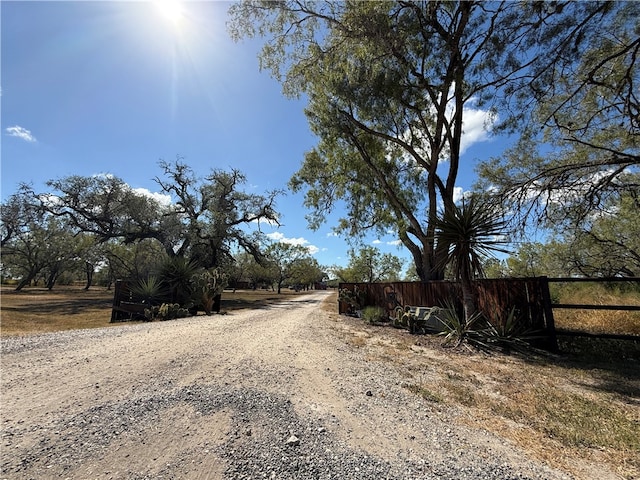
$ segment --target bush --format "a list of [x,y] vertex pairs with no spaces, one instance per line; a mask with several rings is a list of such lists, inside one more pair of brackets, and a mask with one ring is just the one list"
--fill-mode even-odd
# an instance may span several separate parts
[[188,309],[182,307],[178,304],[163,303],[161,306],[154,306],[148,309],[145,309],[145,318],[150,321],[155,319],[164,320],[168,320],[187,317],[191,315]]
[[373,324],[373,323],[386,321],[387,319],[385,310],[383,308],[376,306],[366,306],[362,311],[362,318],[369,323]]
[[484,320],[481,313],[477,312],[468,319],[464,319],[464,315],[458,313],[453,305],[445,302],[446,308],[440,311],[440,319],[443,325],[443,331],[438,334],[444,337],[444,346],[452,344],[457,347],[464,343],[467,343],[476,347],[482,347],[482,337],[481,326]]

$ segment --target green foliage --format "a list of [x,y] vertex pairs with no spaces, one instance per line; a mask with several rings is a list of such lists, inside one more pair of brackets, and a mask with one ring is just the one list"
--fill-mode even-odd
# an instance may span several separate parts
[[323,281],[325,274],[316,259],[310,256],[306,256],[297,260],[291,265],[290,272],[290,283],[297,286],[302,287],[310,286],[317,282]]
[[195,274],[191,277],[193,298],[197,304],[201,305],[207,315],[211,314],[214,303],[217,296],[221,295],[228,282],[228,275],[224,273],[221,269],[212,269],[199,273]]
[[160,320],[164,321],[169,320],[183,318],[191,316],[189,310],[180,306],[180,304],[163,303],[159,306],[153,306],[149,309],[145,309],[145,318],[150,321],[153,320]]
[[382,254],[379,249],[369,246],[361,248],[357,253],[353,248],[349,252],[349,262],[346,268],[334,268],[334,273],[339,277],[341,281],[349,283],[360,283],[385,282],[399,281],[404,261],[398,257],[388,253]]
[[489,185],[497,195],[496,201],[509,207],[515,214],[514,223],[519,226],[522,234],[527,236],[532,225],[549,229],[567,246],[565,268],[582,275],[638,275],[640,227],[638,223],[640,163],[640,126],[638,112],[637,85],[640,74],[638,59],[638,22],[640,6],[637,2],[573,2],[572,9],[579,3],[598,10],[598,14],[591,17],[575,32],[574,54],[564,56],[563,61],[549,64],[548,76],[555,79],[544,86],[538,82],[532,82],[535,94],[530,113],[531,128],[524,130],[515,146],[500,157],[483,162],[479,169],[482,180],[480,190]]
[[450,303],[446,303],[446,307],[441,312],[439,316],[443,326],[443,331],[437,334],[444,337],[444,345],[450,345],[457,347],[463,344],[468,344],[477,347],[483,346],[481,331],[484,324],[484,320],[480,312],[476,312],[469,318],[459,315],[454,306]]
[[150,276],[146,278],[141,278],[132,286],[131,290],[135,297],[141,302],[150,305],[155,305],[165,297],[167,292],[166,289],[158,278],[154,276]]
[[365,306],[362,310],[362,318],[369,323],[372,324],[386,321],[387,319],[385,310],[381,307],[377,306]]
[[463,199],[461,205],[455,205],[452,209],[443,212],[441,217],[436,222],[436,236],[438,242],[448,246],[448,253],[441,261],[447,265],[452,265],[454,276],[461,280],[470,280],[483,274],[483,261],[497,252],[509,253],[503,246],[506,242],[503,238],[505,223],[496,207],[481,201],[475,197],[468,199]]
[[277,242],[268,246],[264,253],[269,269],[272,273],[272,278],[278,286],[278,293],[281,293],[281,287],[286,282],[293,282],[298,278],[302,278],[305,271],[311,271],[314,275],[318,273],[319,269],[316,263],[310,261],[310,254],[308,249],[300,245],[295,245],[281,242]]
[[437,335],[444,336],[444,346],[458,347],[464,344],[484,351],[499,350],[505,353],[516,351],[524,353],[533,350],[532,343],[547,337],[542,332],[533,330],[526,327],[522,320],[518,318],[516,309],[512,308],[507,315],[494,318],[492,323],[480,312],[475,312],[471,318],[467,319],[459,314],[450,302],[446,302],[446,307],[436,312],[444,329]]
[[[215,170],[203,178],[197,178],[193,170],[178,159],[175,163],[159,162],[164,175],[155,179],[161,190],[173,203],[167,204],[133,189],[122,179],[108,174],[85,177],[74,175],[46,182],[52,190],[43,195],[23,186],[18,199],[29,207],[16,208],[15,201],[6,207],[13,215],[26,217],[28,212],[36,211],[45,212],[65,222],[69,234],[90,233],[102,244],[113,243],[131,245],[146,241],[154,242],[170,257],[188,258],[207,268],[228,265],[232,260],[232,251],[238,248],[258,257],[262,237],[259,231],[250,231],[246,227],[262,220],[278,223],[278,215],[274,208],[275,199],[281,192],[271,192],[263,196],[245,193],[240,189],[247,179],[237,170],[227,172]],[[12,237],[17,225],[25,224],[23,218],[1,230],[3,246]]]
[[498,348],[508,353],[513,350],[518,351],[530,351],[532,347],[533,342],[546,338],[544,332],[537,331],[527,328],[521,319],[517,318],[517,313],[514,306],[504,318],[494,318],[493,322],[486,322],[486,327],[478,332],[482,338],[482,344],[489,348]]
[[446,254],[440,259],[442,266],[451,266],[455,277],[460,281],[463,297],[463,305],[465,317],[465,323],[471,324],[476,309],[474,296],[471,285],[472,280],[483,273],[483,262],[495,252],[507,252],[501,245],[505,243],[502,238],[505,221],[501,219],[495,206],[479,201],[475,196],[464,200],[460,206],[455,205],[449,210],[445,210],[440,218],[435,221],[438,244],[447,246]]
[[[289,183],[295,191],[306,189],[305,204],[312,210],[308,222],[315,229],[338,207],[345,213],[336,230],[350,237],[361,236],[372,229],[384,234],[391,229],[412,255],[420,280],[442,279],[444,268],[439,260],[448,246],[441,246],[433,241],[438,203],[447,211],[453,208],[457,172],[463,167],[461,156],[464,118],[470,110],[486,112],[486,124],[508,132],[526,124],[522,118],[557,85],[572,86],[574,78],[563,70],[575,62],[594,31],[609,31],[611,7],[595,2],[568,2],[555,9],[538,2],[477,3],[467,2],[309,2],[302,7],[297,1],[270,2],[240,2],[231,6],[229,27],[234,38],[261,36],[266,39],[259,61],[282,83],[285,93],[294,97],[303,94],[309,99],[306,115],[319,143],[306,155],[302,166]],[[626,87],[630,85],[621,72],[617,76]],[[577,48],[568,55],[568,46]]]
[[48,289],[52,289],[63,275],[77,274],[83,265],[80,259],[89,249],[93,239],[88,235],[75,235],[69,225],[63,220],[48,213],[37,207],[24,191],[11,197],[2,206],[0,229],[2,236],[2,269],[4,275],[21,279],[16,287],[17,292],[38,278],[43,278]]
[[192,283],[192,279],[197,272],[199,267],[195,261],[186,259],[181,257],[170,257],[159,267],[158,276],[160,281],[166,288],[170,297],[172,302],[186,305],[190,303],[193,295],[194,287]]

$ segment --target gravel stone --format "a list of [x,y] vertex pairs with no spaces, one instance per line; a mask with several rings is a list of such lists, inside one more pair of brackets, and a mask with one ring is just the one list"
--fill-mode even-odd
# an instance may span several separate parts
[[319,307],[327,292],[315,292],[263,310],[98,329],[2,339],[2,400],[0,408],[2,424],[0,479],[172,479],[195,478],[247,479],[339,479],[564,480],[573,477],[530,459],[516,447],[491,434],[457,424],[450,415],[405,389],[402,371],[387,362],[371,359],[365,351],[346,343]]

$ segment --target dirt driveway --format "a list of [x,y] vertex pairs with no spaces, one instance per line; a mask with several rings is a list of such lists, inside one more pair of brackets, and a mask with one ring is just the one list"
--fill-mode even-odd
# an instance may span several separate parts
[[329,293],[315,292],[268,308],[229,314],[109,328],[2,339],[2,446],[1,477],[9,479],[159,479],[276,478],[281,479],[408,478],[490,479],[571,478],[564,474],[528,459],[522,451],[487,432],[458,425],[447,416],[404,388],[401,373],[393,365],[373,359],[366,352],[345,341],[344,332],[319,306]]

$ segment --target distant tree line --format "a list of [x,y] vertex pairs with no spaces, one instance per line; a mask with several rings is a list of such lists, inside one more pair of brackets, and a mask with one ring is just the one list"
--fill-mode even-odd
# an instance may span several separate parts
[[100,280],[108,285],[118,278],[146,278],[152,275],[170,258],[183,259],[202,269],[222,269],[232,278],[253,274],[255,282],[275,283],[279,288],[288,282],[304,286],[324,280],[325,273],[306,248],[279,243],[271,244],[256,226],[262,221],[277,224],[279,215],[275,209],[276,191],[263,195],[248,194],[240,189],[246,178],[238,171],[213,171],[204,178],[197,178],[191,168],[178,159],[175,163],[160,162],[164,176],[154,178],[168,202],[133,189],[122,179],[110,175],[72,176],[47,182],[48,192],[35,192],[29,185],[23,185],[2,204],[0,227],[3,277],[20,279],[15,289],[19,290],[36,281],[41,281],[49,290],[59,281],[85,277],[87,289],[94,283],[96,272]]

